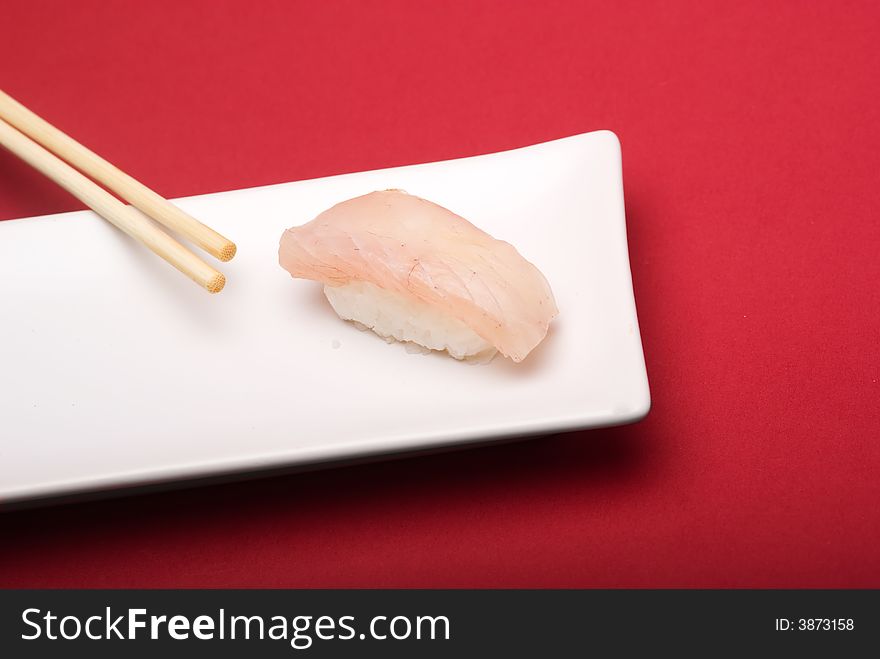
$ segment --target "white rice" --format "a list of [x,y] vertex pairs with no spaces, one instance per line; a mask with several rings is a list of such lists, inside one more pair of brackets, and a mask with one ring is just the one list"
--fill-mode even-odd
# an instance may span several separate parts
[[496,352],[495,348],[460,320],[450,316],[423,302],[379,287],[368,282],[354,281],[341,286],[324,285],[324,293],[336,313],[343,319],[353,321],[371,330],[384,339],[417,344],[427,349],[448,352],[453,358],[482,361],[490,359]]

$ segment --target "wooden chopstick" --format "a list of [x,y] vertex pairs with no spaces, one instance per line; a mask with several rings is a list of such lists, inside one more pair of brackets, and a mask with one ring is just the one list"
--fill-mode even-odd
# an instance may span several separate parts
[[236,254],[236,247],[234,243],[209,227],[203,224],[149,188],[116,167],[37,115],[0,89],[0,118],[92,178],[98,181],[134,206],[170,229],[179,233],[221,261],[228,261]]
[[123,231],[140,242],[211,293],[219,292],[225,285],[225,276],[209,265],[133,208],[124,204],[94,182],[6,122],[0,119],[0,144],[65,189],[89,207]]

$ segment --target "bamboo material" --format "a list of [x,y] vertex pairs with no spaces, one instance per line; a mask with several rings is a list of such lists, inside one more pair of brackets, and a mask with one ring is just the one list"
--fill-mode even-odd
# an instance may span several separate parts
[[203,224],[152,190],[116,167],[37,115],[0,89],[0,118],[92,178],[98,181],[137,208],[170,229],[179,233],[221,261],[229,261],[237,253],[235,244],[209,227]]
[[4,121],[0,120],[0,144],[65,189],[82,202],[123,231],[140,242],[211,293],[219,292],[225,285],[225,276],[209,265],[131,207],[124,204],[91,180]]

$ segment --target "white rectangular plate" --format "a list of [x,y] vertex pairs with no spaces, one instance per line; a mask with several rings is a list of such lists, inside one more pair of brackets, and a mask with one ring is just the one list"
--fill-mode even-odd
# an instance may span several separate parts
[[[632,422],[648,413],[650,399],[629,271],[619,142],[612,132],[599,131],[502,153],[179,199],[182,207],[237,242],[240,254],[222,267],[229,279],[225,291],[213,297],[88,210],[0,224],[0,502],[286,466],[313,464],[501,438]],[[496,237],[510,242],[547,276],[561,310],[546,340],[519,366],[499,357],[487,365],[467,365],[440,354],[414,355],[336,318],[316,283],[292,279],[277,263],[278,240],[285,228],[305,222],[336,202],[371,191],[398,187],[446,206]]]

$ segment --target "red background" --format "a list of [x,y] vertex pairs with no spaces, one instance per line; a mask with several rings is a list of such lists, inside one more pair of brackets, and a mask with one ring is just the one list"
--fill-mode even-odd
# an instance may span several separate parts
[[[0,586],[588,586],[880,587],[880,265],[880,6],[875,2],[413,2],[54,3],[5,1],[0,42],[0,87],[165,195],[180,196],[502,150],[595,129],[612,128],[622,141],[632,268],[654,405],[642,424],[438,456],[140,497],[0,515]],[[3,151],[0,155],[0,218],[77,209],[74,201]]]

